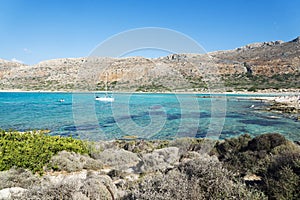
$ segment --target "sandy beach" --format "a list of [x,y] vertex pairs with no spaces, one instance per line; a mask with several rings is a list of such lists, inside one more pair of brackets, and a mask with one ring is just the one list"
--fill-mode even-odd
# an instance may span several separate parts
[[[234,91],[230,92],[218,91],[212,91],[208,90],[204,91],[185,91],[165,92],[145,92],[125,91],[109,91],[107,92],[114,93],[145,93],[145,94],[149,93],[176,94],[223,94],[250,95],[262,95],[262,96],[266,95],[283,96],[300,95],[300,89],[285,89],[277,90],[271,89],[268,89],[264,90],[258,90],[257,92],[245,91]],[[28,90],[28,91],[16,89],[11,89],[7,90],[0,90],[0,92],[20,92],[41,93],[90,93],[103,93],[107,91],[87,91],[67,90]]]

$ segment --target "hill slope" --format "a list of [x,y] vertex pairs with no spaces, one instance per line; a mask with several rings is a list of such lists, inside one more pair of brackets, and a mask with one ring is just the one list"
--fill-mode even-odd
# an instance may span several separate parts
[[139,57],[117,58],[68,58],[49,60],[31,66],[3,60],[0,59],[0,89],[41,90],[104,90],[106,79],[110,89],[116,91],[204,91],[210,88],[218,88],[222,87],[228,90],[245,90],[291,88],[300,89],[300,39],[299,37],[289,42],[284,42],[280,41],[257,43],[251,44],[232,50],[212,52],[207,54],[175,54],[160,58],[150,59]]

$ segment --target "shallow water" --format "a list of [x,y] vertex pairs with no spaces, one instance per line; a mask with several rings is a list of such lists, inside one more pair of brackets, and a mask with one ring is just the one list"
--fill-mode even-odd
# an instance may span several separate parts
[[[293,140],[300,140],[300,127],[299,122],[279,114],[267,112],[262,109],[265,105],[263,102],[244,99],[240,101],[239,97],[251,97],[247,95],[221,95],[197,94],[114,94],[115,102],[111,103],[107,103],[99,102],[94,100],[95,94],[81,93],[76,94],[68,93],[0,93],[0,94],[0,128],[5,129],[13,129],[21,131],[37,129],[49,129],[52,135],[70,135],[81,138],[95,140],[121,138],[124,136],[135,136],[139,138],[156,139],[169,139],[186,136],[195,137],[205,137],[207,136],[221,139],[247,133],[254,135],[258,135],[264,133],[280,133]],[[60,102],[59,99],[64,99],[64,102]]]

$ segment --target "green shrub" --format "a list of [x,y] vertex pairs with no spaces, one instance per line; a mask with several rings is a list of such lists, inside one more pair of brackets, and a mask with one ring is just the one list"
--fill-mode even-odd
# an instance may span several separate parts
[[232,171],[237,172],[236,176],[243,176],[247,174],[254,174],[259,176],[263,180],[253,183],[255,187],[266,194],[269,199],[300,199],[300,150],[299,146],[290,141],[289,141],[279,134],[263,134],[252,139],[248,136],[241,136],[237,138],[233,138],[217,143],[215,148],[217,153],[215,153],[223,163],[226,168]]
[[268,195],[270,199],[285,199],[287,200],[300,199],[300,186],[299,188],[300,182],[300,150],[292,152],[288,152],[286,151],[280,155],[276,156],[269,166],[266,172],[263,177],[263,183],[262,188],[264,192]]
[[14,166],[20,168],[25,168],[31,170],[33,173],[38,172],[42,173],[44,165],[49,162],[52,156],[63,150],[76,152],[77,153],[88,153],[87,147],[83,141],[74,139],[70,137],[50,136],[41,131],[26,132],[24,133],[12,131],[6,132],[1,130],[0,135],[0,171],[7,170]]
[[284,136],[280,134],[273,133],[271,134],[265,134],[258,136],[254,138],[249,142],[248,149],[254,151],[259,151],[264,150],[268,152],[269,152],[276,147],[281,145],[286,144],[287,141]]
[[152,85],[143,85],[139,86],[136,90],[136,92],[156,92],[169,91],[170,93],[171,89],[160,84],[158,85],[152,83]]
[[257,88],[253,86],[249,88],[248,91],[255,92],[257,91]]

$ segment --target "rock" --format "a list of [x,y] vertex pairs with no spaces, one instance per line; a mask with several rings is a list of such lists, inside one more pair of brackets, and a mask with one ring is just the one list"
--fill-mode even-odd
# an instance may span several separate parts
[[124,140],[122,141],[118,141],[117,143],[118,147],[134,153],[147,153],[151,152],[155,149],[163,148],[164,147],[168,145],[168,141],[150,141],[140,140],[136,140],[128,141]]
[[237,50],[248,49],[252,49],[262,47],[271,46],[278,45],[284,43],[283,41],[279,40],[275,41],[265,42],[260,42],[249,44],[245,46],[237,48],[239,49]]
[[189,151],[187,152],[180,157],[180,161],[181,163],[191,161],[189,160],[197,159],[201,157],[201,154],[197,152],[193,151]]
[[141,172],[141,173],[145,173],[154,172],[160,170],[164,170],[168,168],[173,166],[175,163],[179,161],[179,149],[176,147],[169,147],[161,149],[155,150],[151,153],[144,154],[141,161],[140,162],[137,167],[137,170]]
[[250,174],[252,175],[246,175],[243,179],[246,181],[260,181],[263,179],[261,177],[254,174]]
[[12,188],[7,188],[0,190],[0,200],[7,200],[14,199],[14,197],[21,197],[25,191],[27,191],[26,189],[19,187],[10,187]]
[[83,194],[84,193],[78,192],[74,192],[72,195],[72,200],[90,200],[90,198]]
[[190,150],[191,146],[191,145],[195,139],[195,138],[184,137],[182,138],[176,138],[176,139],[171,141],[169,145],[172,147],[176,147],[179,148],[179,153],[180,155],[184,154],[188,151]]
[[104,165],[113,169],[124,171],[129,171],[134,167],[140,162],[140,159],[137,154],[127,151],[123,149],[107,149],[97,155],[94,155],[96,159],[100,160]]
[[26,189],[35,184],[39,184],[40,181],[38,176],[37,175],[33,175],[30,170],[12,168],[9,170],[0,172],[0,189],[15,187],[19,187],[24,188]]
[[98,160],[93,159],[88,156],[86,156],[72,152],[62,151],[56,155],[52,157],[50,161],[48,166],[48,170],[52,168],[52,169],[62,171],[66,171],[70,172],[79,171],[83,169],[92,169],[96,170],[97,169],[101,169],[103,166],[102,162]]
[[300,41],[300,36],[291,41],[289,42],[299,43]]
[[300,141],[294,141],[294,143],[300,146]]
[[113,183],[109,176],[99,174],[99,172],[82,170],[81,172],[67,174],[61,173],[57,175],[47,174],[43,177],[42,183],[31,188],[26,191],[20,199],[30,199],[34,200],[47,199],[76,199],[80,200],[91,199],[104,199],[108,200],[115,199],[119,197],[118,191],[116,187]]
[[117,196],[117,190],[111,179],[107,176],[101,175],[103,176],[91,176],[83,182],[83,184],[80,190],[82,193],[88,195],[89,199],[107,199],[107,200],[111,199],[115,199]]
[[113,170],[110,171],[106,174],[109,176],[114,180],[118,179],[119,178],[124,178],[127,174],[125,172],[118,170],[113,169]]

